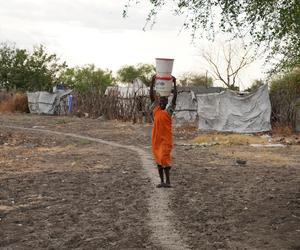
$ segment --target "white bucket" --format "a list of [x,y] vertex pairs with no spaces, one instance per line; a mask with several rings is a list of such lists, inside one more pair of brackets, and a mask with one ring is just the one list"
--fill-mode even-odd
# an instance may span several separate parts
[[171,76],[165,77],[156,76],[155,83],[155,87],[156,93],[157,93],[161,96],[170,96],[173,84],[173,80]]
[[157,75],[162,76],[167,76],[172,74],[173,65],[174,59],[162,58],[156,58],[156,71]]

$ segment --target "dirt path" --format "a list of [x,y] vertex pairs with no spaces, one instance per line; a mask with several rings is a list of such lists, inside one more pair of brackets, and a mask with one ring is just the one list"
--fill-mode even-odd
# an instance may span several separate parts
[[[189,249],[189,246],[184,242],[188,242],[182,238],[172,222],[172,218],[175,217],[170,209],[168,204],[170,200],[169,196],[170,194],[170,190],[162,189],[152,189],[150,195],[149,202],[149,221],[148,225],[152,233],[151,238],[152,242],[158,247],[164,249],[180,250]],[[132,146],[123,145],[118,143],[76,134],[72,133],[67,133],[35,128],[27,128],[15,126],[5,126],[1,125],[1,126],[12,129],[17,129],[44,133],[71,137],[95,142],[108,145],[114,147],[128,149],[138,153],[139,156],[142,163],[143,169],[153,185],[158,183],[157,171],[153,164],[151,155],[144,150],[138,147]]]
[[[6,129],[0,126],[0,249],[169,249],[206,249],[210,250],[225,249],[293,250],[300,249],[300,145],[289,145],[283,148],[256,148],[239,142],[208,147],[193,145],[191,140],[199,133],[187,127],[174,128],[174,143],[172,177],[173,188],[160,190],[153,187],[158,182],[158,175],[150,156],[149,142],[151,137],[151,125],[126,123],[115,121],[103,121],[71,117],[38,116],[19,114],[4,115],[0,115],[0,124],[30,128],[26,130]],[[248,161],[245,166],[238,165],[234,162],[238,158]],[[43,132],[49,130],[49,135]]]

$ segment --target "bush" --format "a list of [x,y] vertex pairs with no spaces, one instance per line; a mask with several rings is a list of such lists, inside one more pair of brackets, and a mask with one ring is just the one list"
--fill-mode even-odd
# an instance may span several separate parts
[[60,81],[60,75],[67,66],[65,62],[61,63],[56,54],[49,54],[44,46],[35,47],[31,52],[25,49],[16,48],[14,44],[4,43],[0,43],[0,89],[2,88],[8,91],[12,91],[16,90],[23,91],[50,91],[55,84]]
[[272,123],[290,126],[294,126],[295,120],[295,108],[298,104],[300,96],[300,68],[298,68],[291,72],[284,75],[278,76],[271,81],[270,90],[270,99],[272,107]]
[[27,95],[24,93],[19,92],[15,93],[11,92],[1,92],[0,95],[0,112],[19,112],[28,113],[29,111],[28,106],[28,102]]

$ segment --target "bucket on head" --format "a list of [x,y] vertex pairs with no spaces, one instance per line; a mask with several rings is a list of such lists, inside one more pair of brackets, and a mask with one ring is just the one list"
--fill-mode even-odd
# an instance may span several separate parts
[[155,87],[156,93],[157,93],[161,96],[170,96],[172,90],[173,82],[173,78],[170,76],[166,76],[164,77],[160,76],[156,76],[155,79]]
[[162,76],[167,76],[172,74],[173,65],[174,59],[162,58],[156,58],[156,69],[157,75]]

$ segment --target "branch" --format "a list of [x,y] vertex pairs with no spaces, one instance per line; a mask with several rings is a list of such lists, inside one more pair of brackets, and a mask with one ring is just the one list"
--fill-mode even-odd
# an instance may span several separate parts
[[223,78],[216,63],[214,63],[210,55],[203,53],[203,58],[212,66],[213,72],[216,76],[217,81],[218,80],[221,80],[227,87],[231,86],[229,84],[231,83],[226,82]]

